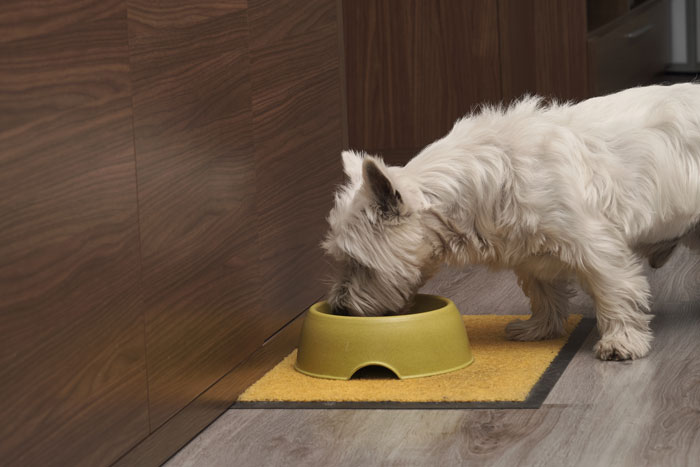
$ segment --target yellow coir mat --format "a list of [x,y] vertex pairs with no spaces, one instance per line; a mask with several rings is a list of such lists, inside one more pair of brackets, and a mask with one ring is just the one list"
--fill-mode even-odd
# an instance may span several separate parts
[[449,373],[428,377],[400,380],[386,376],[345,381],[316,378],[299,373],[293,368],[296,357],[296,349],[241,395],[232,408],[493,408],[536,408],[540,406],[592,328],[594,320],[575,315],[570,317],[566,325],[567,336],[551,340],[531,342],[508,341],[505,336],[506,323],[524,316],[482,315],[464,315],[464,319],[475,361],[468,367]]

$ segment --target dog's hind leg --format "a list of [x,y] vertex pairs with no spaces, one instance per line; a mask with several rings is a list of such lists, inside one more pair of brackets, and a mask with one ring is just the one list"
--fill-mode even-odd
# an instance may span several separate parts
[[594,349],[597,356],[604,360],[623,360],[643,357],[649,352],[652,339],[649,323],[652,316],[646,313],[649,309],[650,289],[639,256],[635,255],[614,228],[590,219],[577,230],[582,236],[571,240],[575,247],[568,253],[573,264],[577,264],[579,277],[595,300],[597,324],[601,337]]
[[573,293],[568,279],[556,279],[549,281],[541,280],[530,273],[518,272],[519,283],[524,292],[530,299],[532,315],[528,320],[515,320],[509,323],[506,328],[506,335],[510,340],[527,341],[541,340],[559,337],[565,333],[564,325],[568,316],[569,300]]

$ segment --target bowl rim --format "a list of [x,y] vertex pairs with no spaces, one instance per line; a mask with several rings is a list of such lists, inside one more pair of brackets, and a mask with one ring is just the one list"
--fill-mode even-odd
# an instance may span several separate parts
[[324,313],[318,310],[318,307],[328,302],[325,300],[319,301],[310,306],[308,310],[308,314],[330,320],[349,320],[356,322],[371,320],[372,323],[377,324],[384,322],[391,322],[395,323],[403,321],[413,321],[418,320],[428,315],[433,315],[439,313],[449,312],[455,310],[460,313],[451,299],[442,296],[430,294],[416,294],[416,296],[428,297],[442,301],[444,305],[435,309],[417,313],[382,316],[357,316],[335,315],[328,313]]

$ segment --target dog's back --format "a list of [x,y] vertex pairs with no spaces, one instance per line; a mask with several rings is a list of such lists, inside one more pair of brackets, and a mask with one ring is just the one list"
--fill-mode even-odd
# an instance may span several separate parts
[[[630,245],[652,244],[681,236],[688,232],[688,226],[700,223],[700,84],[680,84],[671,86],[639,87],[573,104],[544,105],[539,98],[526,98],[506,109],[490,108],[459,121],[447,136],[424,149],[407,167],[413,173],[429,172],[442,164],[445,177],[468,177],[476,171],[473,159],[482,159],[475,165],[496,164],[494,154],[500,152],[506,163],[500,165],[511,167],[521,202],[529,204],[533,212],[557,212],[552,203],[569,201],[606,218],[621,231]],[[484,187],[477,190],[483,196]]]
[[591,176],[583,179],[591,201],[601,203],[597,207],[622,229],[631,244],[650,244],[687,234],[688,226],[700,222],[700,85],[680,84],[671,86],[654,86],[635,88],[582,102],[570,108],[571,126],[576,129],[586,147],[586,161]]

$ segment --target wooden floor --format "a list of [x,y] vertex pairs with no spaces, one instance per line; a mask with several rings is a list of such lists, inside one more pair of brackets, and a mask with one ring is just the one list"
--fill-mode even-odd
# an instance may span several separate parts
[[[700,466],[700,258],[680,249],[664,268],[649,273],[655,298],[653,327],[656,337],[651,356],[634,362],[602,362],[594,359],[591,348],[597,337],[595,330],[571,363],[541,408],[530,410],[229,410],[167,463],[168,467],[201,465],[214,466],[341,465],[356,466],[465,465],[514,466],[518,465],[577,466]],[[527,313],[527,302],[509,271],[491,272],[477,268],[462,272],[444,271],[426,286],[426,290],[453,298],[464,313]],[[574,311],[592,316],[592,302],[581,293],[574,299]]]

